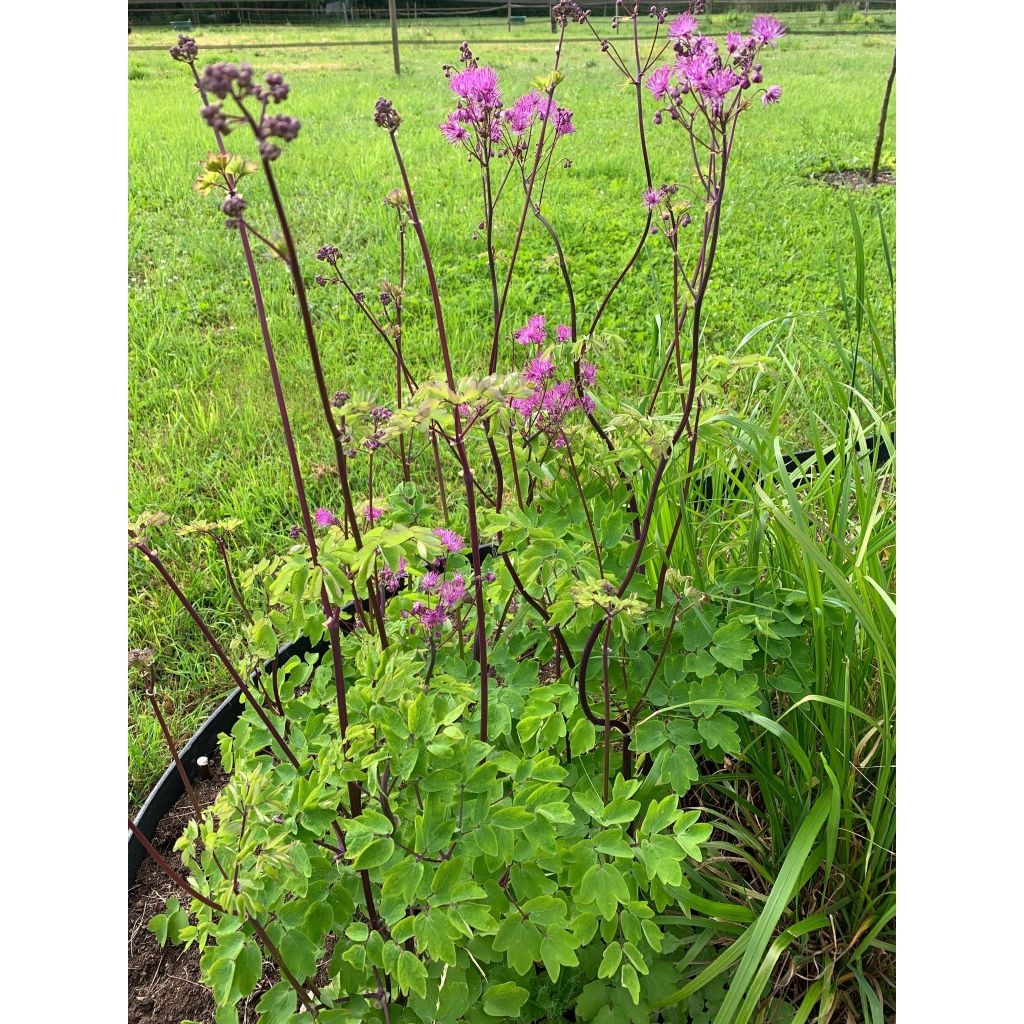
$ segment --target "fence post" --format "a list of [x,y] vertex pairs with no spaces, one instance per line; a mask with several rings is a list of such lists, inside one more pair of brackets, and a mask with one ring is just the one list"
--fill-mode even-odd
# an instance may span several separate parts
[[393,53],[394,71],[396,75],[400,75],[400,64],[397,21],[396,0],[388,0],[389,14],[390,19]]

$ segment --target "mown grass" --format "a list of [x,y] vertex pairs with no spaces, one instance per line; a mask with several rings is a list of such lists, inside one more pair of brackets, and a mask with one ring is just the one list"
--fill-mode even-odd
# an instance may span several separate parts
[[[240,565],[270,549],[295,518],[278,425],[236,239],[224,230],[219,212],[190,189],[200,159],[212,146],[186,72],[160,51],[129,54],[130,512],[157,508],[183,520],[237,515],[245,524],[233,537]],[[478,50],[501,74],[506,96],[522,91],[551,64],[546,23],[506,33],[503,26],[445,24],[402,27],[405,39],[419,33],[424,42],[404,47],[402,78],[393,77],[387,48],[278,47],[274,44],[309,40],[310,27],[197,30],[204,58],[242,60],[283,71],[294,89],[287,109],[303,120],[303,132],[277,166],[308,278],[316,272],[311,253],[326,241],[341,246],[351,278],[373,294],[380,279],[396,273],[392,219],[380,200],[397,182],[385,137],[371,125],[373,101],[390,95],[404,116],[401,139],[439,270],[453,344],[465,373],[476,371],[485,342],[488,301],[479,241],[472,237],[479,219],[476,178],[434,128],[452,104],[439,66],[457,53],[429,39],[509,38]],[[773,429],[796,439],[811,440],[816,401],[831,401],[829,376],[814,369],[839,366],[835,339],[852,348],[854,331],[843,312],[838,265],[852,275],[851,201],[863,225],[882,223],[892,235],[895,190],[885,187],[848,197],[809,179],[828,167],[867,166],[893,42],[886,34],[788,37],[766,66],[767,81],[783,84],[784,103],[748,116],[735,150],[714,285],[705,309],[709,350],[729,352],[761,322],[792,314],[779,330],[756,333],[744,350],[804,354],[777,362],[774,373],[799,379],[805,414],[798,417],[784,405],[773,408]],[[556,173],[546,203],[569,257],[582,318],[592,311],[634,243],[642,221],[631,99],[595,45],[575,42],[566,49],[560,99],[574,109],[578,130],[564,145],[573,168]],[[130,582],[131,643],[155,646],[172,729],[183,738],[231,687],[198,635],[157,581],[133,566]],[[628,393],[646,372],[656,311],[664,311],[664,276],[653,248],[618,294],[602,323],[603,371]],[[266,259],[263,284],[304,464],[330,462],[286,274]],[[355,393],[388,397],[390,377],[373,340],[334,290],[312,292],[329,382]],[[539,309],[559,320],[565,312],[559,280],[545,236],[529,230],[510,300],[509,327]],[[164,550],[201,609],[225,636],[237,625],[228,591],[212,553],[183,541]],[[136,805],[168,760],[156,724],[133,690],[129,696],[129,802]],[[406,307],[405,345],[411,363],[424,373],[437,368],[423,275],[414,267]],[[664,128],[651,132],[655,178],[671,182],[683,165],[682,140]],[[880,233],[864,229],[862,276],[869,290],[887,279]],[[381,38],[387,27],[372,25],[347,30],[317,28],[316,39]],[[258,182],[247,189],[255,224],[270,227],[266,190]],[[130,43],[171,45],[172,31],[134,31]],[[334,506],[335,490],[329,477],[312,484],[312,500]],[[511,209],[507,207],[498,249],[509,246]],[[884,162],[893,166],[894,123],[889,125]],[[260,49],[232,50],[240,42],[260,43]],[[730,27],[716,17],[713,31]]]

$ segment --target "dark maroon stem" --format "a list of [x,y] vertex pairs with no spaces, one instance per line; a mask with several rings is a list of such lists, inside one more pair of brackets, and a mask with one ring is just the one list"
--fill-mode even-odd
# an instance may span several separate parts
[[296,769],[300,768],[300,763],[283,737],[268,716],[256,696],[228,658],[222,646],[171,575],[160,557],[141,540],[136,540],[135,546],[154,566],[187,612],[196,624],[235,683],[249,702],[287,758]]
[[195,899],[216,912],[225,913],[224,908],[195,889],[176,872],[129,817],[128,822],[130,831],[135,835],[147,853],[167,876],[185,892]]
[[[476,643],[479,654],[480,684],[481,739],[486,743],[488,732],[488,665],[485,614],[481,570],[480,539],[473,474],[462,434],[461,417],[457,403],[453,409],[455,437],[454,445],[461,468],[467,499],[467,510],[473,570],[476,612]],[[456,385],[445,326],[439,291],[430,251],[417,210],[413,191],[394,129],[388,133],[409,203],[410,220],[416,234],[428,279],[448,387],[454,392]]]

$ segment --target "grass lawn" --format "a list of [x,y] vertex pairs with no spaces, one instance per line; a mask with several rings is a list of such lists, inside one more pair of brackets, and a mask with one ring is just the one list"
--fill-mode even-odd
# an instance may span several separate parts
[[[191,191],[199,160],[213,147],[186,70],[166,56],[172,30],[139,28],[129,37],[131,46],[160,45],[162,50],[129,52],[129,134],[130,514],[159,509],[181,520],[238,516],[244,524],[233,536],[238,564],[244,566],[295,521],[287,465],[237,237],[226,231],[215,205]],[[281,46],[286,43],[384,40],[387,25],[197,28],[202,60],[233,59],[284,72],[293,89],[285,110],[303,120],[303,131],[276,166],[308,279],[318,271],[312,252],[329,241],[344,251],[349,276],[370,294],[396,270],[393,215],[380,201],[398,182],[386,136],[371,123],[374,100],[389,95],[405,118],[399,135],[438,267],[453,346],[467,374],[481,366],[489,307],[482,242],[473,237],[479,217],[478,179],[434,127],[453,106],[440,66],[458,58],[451,40],[500,39],[475,50],[500,73],[504,96],[514,98],[550,67],[552,38],[544,21],[509,32],[498,22],[420,22],[403,24],[402,77],[393,77],[390,50],[381,46]],[[843,334],[837,264],[851,273],[853,245],[847,196],[808,178],[830,167],[867,166],[894,42],[891,33],[788,36],[765,64],[766,83],[782,84],[783,104],[747,114],[732,158],[715,279],[704,312],[711,351],[731,351],[757,324],[792,313],[792,318],[751,338],[747,350],[761,350],[783,336],[791,352],[829,353],[828,326]],[[574,109],[577,133],[563,141],[572,168],[555,172],[545,205],[568,254],[583,323],[634,246],[643,218],[631,94],[583,27],[571,26],[558,99]],[[170,594],[140,566],[132,566],[129,601],[131,643],[155,647],[171,729],[183,739],[230,689],[230,682]],[[305,466],[331,461],[286,271],[264,260],[264,292]],[[633,393],[650,347],[655,313],[667,309],[659,250],[651,246],[601,321],[601,334],[625,394]],[[311,292],[330,386],[386,400],[392,385],[376,343],[336,290]],[[529,225],[505,322],[510,330],[535,311],[564,320],[564,299],[546,235]],[[238,626],[214,550],[184,539],[163,549],[198,606],[225,637]],[[129,693],[129,803],[137,806],[169,758],[141,692]],[[438,369],[424,274],[414,266],[405,307],[405,346],[411,364],[425,373]],[[867,279],[880,289],[885,273],[878,218],[893,237],[895,190],[884,187],[850,195],[865,228]],[[655,180],[673,182],[684,164],[683,138],[666,125],[649,131]],[[246,192],[254,225],[270,228],[271,214],[266,188],[253,177]],[[311,484],[311,501],[334,506],[336,487],[329,476]],[[507,249],[519,209],[508,204],[497,245]],[[893,104],[882,162],[893,168],[895,129]],[[734,24],[718,16],[707,30],[719,35]]]

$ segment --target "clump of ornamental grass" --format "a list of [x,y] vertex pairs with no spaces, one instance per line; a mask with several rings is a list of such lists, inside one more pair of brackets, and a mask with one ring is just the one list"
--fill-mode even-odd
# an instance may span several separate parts
[[[261,1022],[532,1020],[572,1013],[587,1021],[679,1019],[678,964],[709,906],[693,882],[712,830],[690,792],[702,773],[740,757],[747,727],[779,733],[768,713],[775,681],[799,675],[810,623],[804,606],[746,587],[746,569],[734,563],[709,577],[700,564],[711,541],[695,536],[691,497],[701,423],[721,422],[714,381],[701,377],[701,342],[736,131],[747,112],[779,102],[780,87],[763,85],[761,59],[785,31],[775,18],[755,17],[748,34],[718,42],[700,32],[698,3],[674,19],[652,7],[653,39],[640,46],[640,9],[621,5],[606,37],[574,2],[555,6],[558,35],[552,67],[523,96],[505,96],[497,74],[465,45],[444,72],[451,104],[438,129],[480,180],[479,225],[491,308],[487,364],[472,366],[449,343],[448,316],[412,171],[402,157],[402,112],[382,96],[371,115],[394,159],[396,178],[385,200],[394,213],[398,271],[372,287],[352,279],[343,251],[328,240],[309,246],[319,267],[308,279],[276,175],[303,126],[281,109],[291,90],[281,75],[223,62],[199,69],[196,42],[183,36],[170,54],[189,69],[216,147],[195,183],[201,195],[215,196],[248,277],[295,491],[295,524],[280,555],[236,581],[224,541],[231,522],[198,523],[187,530],[212,540],[249,627],[227,644],[217,637],[159,552],[163,517],[145,515],[128,529],[130,550],[170,587],[244,697],[246,710],[220,750],[230,781],[209,809],[198,808],[176,847],[186,871],[178,874],[136,830],[143,844],[189,898],[151,923],[160,939],[200,945],[203,975],[226,1022],[268,969],[278,979],[256,1006]],[[573,24],[590,33],[627,82],[637,137],[636,242],[602,296],[578,296],[546,185],[568,163],[572,134],[585,130],[564,102],[563,40]],[[671,269],[670,341],[642,395],[608,394],[600,319],[647,247]],[[315,473],[337,485],[336,502],[311,508],[260,283],[266,273],[289,274],[324,426],[325,463]],[[325,373],[322,350],[337,340],[315,329],[308,284],[326,301],[351,301],[393,368],[373,394],[355,394]],[[521,324],[505,315],[526,230],[545,233],[563,285]],[[413,258],[422,263],[430,304],[438,374],[406,360],[404,310]],[[674,181],[655,181],[648,149],[655,141],[672,158]],[[136,657],[158,716],[152,655]],[[270,202],[251,204],[245,180],[260,174]],[[314,648],[306,657],[279,658],[278,650],[302,637]],[[397,464],[400,486],[382,491],[383,463]],[[510,239],[505,259],[496,258],[497,236]],[[437,482],[426,494],[413,481],[427,477]],[[356,492],[353,465],[368,485]],[[261,247],[278,262],[256,262]]]

